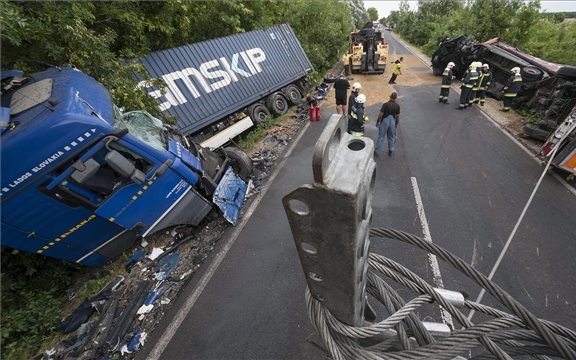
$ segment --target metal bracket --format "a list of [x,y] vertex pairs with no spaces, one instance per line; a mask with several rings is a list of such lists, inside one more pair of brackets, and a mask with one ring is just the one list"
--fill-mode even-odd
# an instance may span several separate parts
[[372,140],[366,137],[353,136],[347,133],[348,118],[336,114],[332,116],[318,140],[313,155],[313,167],[314,183],[301,186],[284,197],[283,202],[302,266],[310,292],[316,299],[323,302],[333,315],[341,321],[351,326],[362,326],[365,301],[366,272],[368,267],[369,239],[369,231],[372,214],[371,205],[376,174],[376,165],[373,159],[374,145]]

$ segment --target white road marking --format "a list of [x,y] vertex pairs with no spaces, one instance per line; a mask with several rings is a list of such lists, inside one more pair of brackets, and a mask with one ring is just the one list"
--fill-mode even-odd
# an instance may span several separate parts
[[[257,196],[257,197],[247,210],[242,219],[241,223],[238,224],[230,237],[219,253],[215,257],[213,261],[196,285],[194,290],[176,314],[146,359],[149,360],[159,360],[166,348],[196,302],[233,245],[235,241],[261,200],[268,191],[269,186],[266,186]],[[275,178],[283,167],[286,160],[295,148],[297,144],[309,126],[309,121],[299,133],[293,144],[287,152],[270,177],[269,183],[273,182]]]
[[[415,177],[411,177],[412,186],[417,207],[418,214],[420,221],[425,241],[432,243],[432,240],[423,205],[417,181]],[[431,268],[433,276],[434,286],[443,289],[444,287],[437,258],[435,255],[428,253],[428,262]],[[441,317],[444,323],[454,330],[454,327],[452,317],[448,311],[441,307],[440,308]]]

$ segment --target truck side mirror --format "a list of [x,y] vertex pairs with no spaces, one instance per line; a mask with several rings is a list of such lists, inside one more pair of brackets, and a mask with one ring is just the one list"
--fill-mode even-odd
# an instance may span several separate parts
[[132,162],[115,150],[112,150],[106,154],[105,159],[112,169],[119,173],[121,176],[129,178],[136,183],[140,184],[144,182],[146,178],[144,173],[136,168]]

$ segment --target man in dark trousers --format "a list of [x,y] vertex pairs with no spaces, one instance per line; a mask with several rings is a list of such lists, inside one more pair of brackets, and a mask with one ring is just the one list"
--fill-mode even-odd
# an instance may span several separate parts
[[337,113],[343,115],[347,114],[347,91],[350,87],[350,85],[344,74],[341,74],[334,84],[335,94],[336,105]]
[[379,113],[376,123],[376,125],[379,129],[378,137],[375,148],[374,155],[379,158],[385,139],[387,135],[388,145],[388,155],[391,157],[395,149],[396,135],[396,130],[399,124],[400,112],[400,106],[396,103],[397,97],[397,93],[392,91],[389,101],[383,104]]
[[399,59],[394,62],[394,66],[392,75],[389,81],[389,84],[395,84],[395,79],[396,81],[397,76],[402,74],[401,68],[401,64],[403,60],[403,57],[400,57]]
[[492,75],[489,68],[489,64],[482,64],[482,71],[479,75],[478,84],[478,91],[475,98],[474,103],[478,103],[479,102],[482,107],[485,103],[486,93],[491,84],[492,79]]
[[360,94],[360,90],[362,87],[360,83],[359,82],[355,82],[352,86],[351,93],[348,99],[348,133],[352,132],[351,131],[351,124],[353,120],[352,120],[351,116],[352,110],[356,102],[356,97]]
[[521,71],[519,67],[515,67],[511,69],[512,74],[508,80],[507,83],[503,89],[503,93],[502,97],[503,103],[503,108],[499,111],[507,112],[511,109],[514,98],[515,98],[520,90],[522,84],[522,80]]
[[471,104],[473,100],[471,100],[470,96],[472,89],[475,85],[478,78],[478,75],[476,71],[476,64],[472,62],[469,66],[468,72],[466,73],[464,78],[462,81],[460,99],[459,107],[456,109],[462,110],[466,108]]
[[441,103],[448,104],[448,100],[450,88],[451,88],[452,80],[455,78],[451,69],[455,66],[454,62],[449,62],[442,75],[441,90],[440,89],[439,102]]
[[350,114],[349,123],[349,133],[354,136],[364,136],[364,124],[369,120],[365,113],[365,109],[364,105],[366,101],[366,96],[363,94],[359,94],[356,98],[355,103]]

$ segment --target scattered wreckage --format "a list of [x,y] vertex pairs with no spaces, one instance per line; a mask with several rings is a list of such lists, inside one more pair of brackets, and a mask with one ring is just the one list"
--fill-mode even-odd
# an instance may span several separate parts
[[461,78],[471,61],[480,61],[489,65],[493,75],[493,81],[487,93],[493,98],[500,99],[501,94],[513,67],[520,67],[523,80],[521,91],[515,99],[513,107],[534,110],[539,116],[539,121],[535,124],[526,124],[523,130],[525,136],[544,141],[553,135],[554,131],[563,123],[576,104],[576,67],[548,62],[524,52],[519,49],[496,38],[483,42],[478,42],[464,35],[454,38],[446,38],[441,41],[438,48],[432,55],[433,75],[441,75],[448,62],[454,62],[456,65],[453,70],[457,78]]

